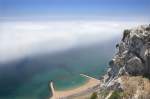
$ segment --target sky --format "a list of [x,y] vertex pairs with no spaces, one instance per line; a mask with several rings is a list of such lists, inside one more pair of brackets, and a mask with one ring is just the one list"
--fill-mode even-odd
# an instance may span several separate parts
[[39,53],[51,53],[64,50],[75,47],[99,42],[103,42],[122,35],[123,30],[127,28],[131,28],[143,24],[150,24],[150,15],[149,11],[150,7],[150,0],[0,0],[0,63],[9,61],[17,59]]
[[66,20],[71,19],[69,20],[76,19],[85,19],[89,20],[90,19],[94,19],[117,20],[149,20],[150,15],[149,11],[150,7],[150,0],[0,0],[0,19],[3,20],[13,20],[17,19],[24,20],[52,20],[56,19],[56,20],[60,19],[62,20]]

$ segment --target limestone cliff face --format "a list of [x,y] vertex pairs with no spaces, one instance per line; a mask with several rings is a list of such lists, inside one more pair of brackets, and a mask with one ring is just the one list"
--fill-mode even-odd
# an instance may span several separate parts
[[131,77],[132,76],[146,76],[144,75],[150,76],[150,25],[144,25],[137,27],[138,28],[124,30],[122,39],[119,44],[116,45],[117,51],[116,55],[113,58],[109,63],[109,67],[107,73],[104,77],[102,86],[108,89],[123,89],[123,83],[121,77],[126,75],[127,76]]

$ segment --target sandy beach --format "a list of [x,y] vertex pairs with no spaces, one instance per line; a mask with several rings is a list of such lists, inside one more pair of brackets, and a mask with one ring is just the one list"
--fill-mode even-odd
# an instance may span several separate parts
[[71,97],[75,97],[84,95],[92,93],[95,91],[96,88],[97,90],[100,84],[100,80],[98,80],[94,78],[81,74],[81,76],[87,77],[88,81],[87,79],[87,82],[84,82],[86,83],[78,87],[72,89],[59,91],[58,90],[54,90],[53,98],[52,96],[50,99],[62,99]]

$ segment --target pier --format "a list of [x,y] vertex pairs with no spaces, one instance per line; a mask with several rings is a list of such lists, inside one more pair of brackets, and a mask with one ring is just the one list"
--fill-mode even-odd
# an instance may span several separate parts
[[57,99],[56,96],[56,94],[54,88],[52,80],[49,84],[50,89],[52,94],[52,98],[51,96],[50,99]]
[[93,79],[99,81],[101,81],[97,79],[84,74],[79,74],[83,77],[87,77],[85,78]]

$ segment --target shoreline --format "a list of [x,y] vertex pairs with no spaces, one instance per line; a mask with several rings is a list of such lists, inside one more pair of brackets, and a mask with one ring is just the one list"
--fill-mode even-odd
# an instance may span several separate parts
[[[55,87],[56,92],[57,91],[66,91],[75,89],[86,84],[86,83],[90,80],[86,78],[84,81],[84,82],[76,84],[77,85],[69,86],[68,88],[68,86],[65,88],[60,88],[60,89]],[[55,86],[55,84],[53,85]]]
[[86,77],[87,79],[87,80],[83,85],[73,88],[65,90],[54,90],[53,96],[49,99],[57,99],[62,98],[75,97],[82,96],[83,95],[92,93],[96,91],[95,89],[99,89],[98,88],[100,85],[100,80],[87,76],[83,74],[79,74],[82,76]]

